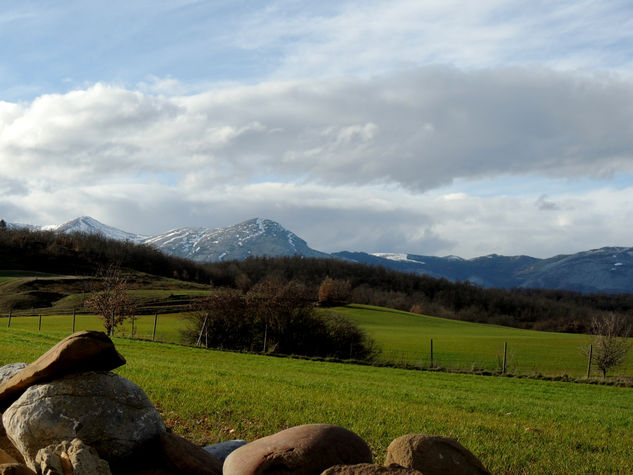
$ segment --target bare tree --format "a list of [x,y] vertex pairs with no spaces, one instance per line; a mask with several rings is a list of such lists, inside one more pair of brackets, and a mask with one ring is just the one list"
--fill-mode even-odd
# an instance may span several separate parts
[[319,304],[322,306],[333,306],[344,305],[350,302],[349,301],[351,296],[351,285],[349,281],[345,280],[338,280],[326,277],[319,287],[318,298]]
[[120,268],[114,265],[110,265],[98,273],[101,288],[92,294],[85,302],[86,307],[100,316],[103,320],[106,331],[110,337],[113,333],[114,329],[126,319],[134,315],[135,310],[133,302],[129,298],[127,294],[128,286],[127,281]]
[[[591,351],[591,364],[600,369],[604,379],[609,370],[621,364],[631,347],[632,343],[629,338],[631,334],[631,327],[630,323],[626,321],[624,317],[611,312],[607,312],[593,317],[591,327],[592,334]],[[584,353],[589,354],[589,349],[586,349]]]

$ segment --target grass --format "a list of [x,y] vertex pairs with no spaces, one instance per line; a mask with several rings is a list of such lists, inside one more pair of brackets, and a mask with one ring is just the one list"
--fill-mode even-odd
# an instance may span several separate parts
[[[141,386],[160,410],[166,422],[174,431],[199,444],[211,443],[236,438],[251,440],[298,424],[322,422],[342,425],[357,433],[369,443],[377,462],[383,463],[386,448],[392,439],[407,433],[437,434],[456,438],[478,456],[493,473],[509,474],[572,473],[633,473],[633,459],[630,455],[633,438],[633,400],[631,389],[558,382],[402,370],[276,358],[254,355],[211,351],[181,346],[115,338],[116,346],[128,362],[116,372]],[[52,331],[34,332],[13,328],[0,328],[0,363],[34,360],[67,333]]]
[[[582,377],[586,375],[587,358],[579,350],[591,340],[585,335],[533,331],[500,326],[480,324],[437,318],[377,307],[352,305],[328,310],[343,314],[355,321],[371,335],[383,351],[380,358],[386,361],[413,364],[423,368],[430,367],[430,338],[434,343],[434,366],[453,370],[470,371],[499,371],[502,359],[504,342],[508,343],[507,362],[507,372],[517,375],[534,375]],[[181,330],[186,327],[187,314],[170,313],[158,315],[155,339],[162,342],[181,343]],[[42,330],[69,334],[72,329],[72,317],[68,314],[42,317]],[[135,322],[135,337],[142,339],[152,339],[154,315],[140,315]],[[101,320],[93,315],[76,315],[76,330],[88,329],[103,330]],[[13,317],[11,328],[38,331],[38,317]],[[633,351],[622,366],[614,369],[609,374],[630,378],[633,373]],[[117,335],[132,337],[132,326],[129,320],[117,329]],[[197,295],[198,290],[178,291],[178,294]],[[161,296],[169,290],[148,293]],[[6,319],[0,319],[0,327],[6,327]],[[594,367],[592,375],[599,375]]]
[[[515,374],[540,373],[550,375],[582,376],[586,374],[587,357],[581,353],[581,348],[590,342],[590,338],[586,335],[534,331],[494,325],[480,324],[433,317],[371,306],[352,305],[333,309],[355,321],[371,335],[383,351],[382,359],[417,364],[423,367],[430,367],[430,340],[433,339],[434,353],[434,365],[451,369],[496,371],[500,369],[505,341],[508,345],[507,358],[507,370]],[[633,352],[627,358],[623,366],[614,370],[615,374],[633,374]]]
[[[157,317],[156,325],[155,340],[160,342],[181,343],[180,330],[185,328],[187,316],[182,314],[162,314]],[[63,315],[48,315],[42,316],[41,325],[41,332],[56,334],[63,337],[72,333],[72,313]],[[139,339],[151,340],[154,332],[154,315],[141,315],[136,317],[134,324],[134,336]],[[75,331],[88,330],[104,331],[102,319],[95,315],[77,314],[75,318]],[[14,329],[37,332],[40,325],[39,316],[20,316],[11,318],[10,330]],[[116,329],[116,335],[127,338],[132,337],[132,322],[128,320]],[[0,326],[7,327],[8,318],[0,319]]]

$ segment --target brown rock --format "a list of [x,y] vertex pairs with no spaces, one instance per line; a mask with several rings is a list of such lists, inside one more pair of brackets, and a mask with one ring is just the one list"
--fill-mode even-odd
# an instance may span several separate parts
[[14,463],[18,463],[18,462],[15,458],[10,455],[5,451],[1,449],[0,450],[0,464]]
[[477,475],[490,473],[475,456],[457,441],[446,437],[417,434],[409,434],[396,439],[389,445],[385,465],[395,463],[407,467],[416,469],[427,475],[442,475],[446,474],[457,475]]
[[125,360],[116,350],[113,343],[105,333],[93,331],[81,331],[73,334],[59,342],[37,360],[15,374],[10,378],[0,384],[0,408],[6,408],[13,402],[29,387],[34,384],[53,380],[65,375],[87,371],[107,371],[125,364]]
[[372,463],[371,452],[367,444],[356,434],[342,427],[325,424],[308,424],[294,427],[252,442],[239,448],[230,454],[225,461],[223,468],[224,475],[275,474],[279,473],[299,475],[318,475],[329,467],[340,464]]
[[24,458],[19,451],[7,436],[2,420],[2,414],[0,414],[0,450],[4,452],[18,463],[22,464],[26,463],[25,462]]
[[416,469],[403,467],[397,464],[391,464],[387,466],[369,464],[346,465],[338,465],[331,467],[320,474],[323,475],[375,475],[380,474],[403,475],[422,475],[422,473]]
[[0,464],[0,475],[38,475],[25,465],[16,463],[7,463],[5,464]]
[[172,433],[167,432],[147,443],[128,460],[124,461],[125,469],[121,466],[117,472],[124,473],[133,469],[134,473],[145,475],[191,474],[202,475],[222,475],[222,463],[202,448],[183,438]]

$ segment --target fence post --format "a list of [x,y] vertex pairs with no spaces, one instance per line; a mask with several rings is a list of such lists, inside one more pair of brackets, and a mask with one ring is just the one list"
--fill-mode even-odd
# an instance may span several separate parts
[[[204,319],[196,345],[198,347],[199,347],[201,343],[201,339],[203,334],[205,330],[208,314],[205,314],[205,319]],[[209,340],[205,339],[205,346],[208,347],[208,341]]]
[[507,342],[504,342],[504,350],[503,359],[502,370],[502,374],[505,374],[506,370],[507,356]]
[[587,372],[587,378],[590,378],[590,374],[592,361],[592,344],[590,344],[588,359]]
[[76,311],[77,310],[73,309],[72,326],[72,333],[75,333],[76,314]]
[[433,339],[430,339],[430,367],[433,368],[434,366],[434,356],[433,343]]
[[41,331],[42,316],[43,315],[39,314],[38,325],[38,331]]
[[12,316],[12,312],[10,309],[9,314],[8,320],[8,324],[7,328],[10,328],[11,320]]
[[155,341],[155,337],[157,324],[157,318],[158,314],[156,311],[155,315],[153,327],[152,337],[152,341]]

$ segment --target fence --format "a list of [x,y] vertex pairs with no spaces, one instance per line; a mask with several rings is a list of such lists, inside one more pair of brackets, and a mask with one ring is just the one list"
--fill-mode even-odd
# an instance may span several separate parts
[[[98,316],[85,312],[74,311],[68,315],[48,315],[41,313],[24,313],[16,314],[12,312],[0,316],[0,322],[6,322],[4,326],[8,328],[17,328],[30,330],[64,332],[72,333],[82,330],[104,330],[102,321]],[[182,319],[169,314],[160,314],[156,312],[152,315],[137,315],[127,320],[115,329],[115,336],[150,340],[159,342],[174,343],[180,343],[180,330],[183,326]]]
[[[539,373],[550,375],[591,376],[591,354],[580,354],[578,341],[565,347],[549,348],[547,354],[543,349],[523,346],[515,341],[486,340],[475,348],[466,346],[456,347],[455,343],[442,338],[434,338],[420,341],[415,350],[383,346],[377,361],[404,367],[414,367],[424,369],[442,369],[472,372],[486,372],[518,374],[530,374]],[[72,312],[67,315],[28,314],[24,313],[0,315],[0,327],[24,329],[32,331],[51,331],[68,334],[82,330],[103,330],[102,320],[93,314],[82,312]],[[154,312],[150,315],[138,315],[118,327],[115,332],[116,337],[133,338],[169,343],[183,343],[181,332],[186,326],[186,315]],[[633,368],[633,355],[629,355],[627,362],[619,372],[630,373]],[[252,350],[259,353],[264,349],[260,345],[254,345]],[[354,359],[354,349],[350,346],[349,359]],[[206,342],[198,342],[204,347]]]

